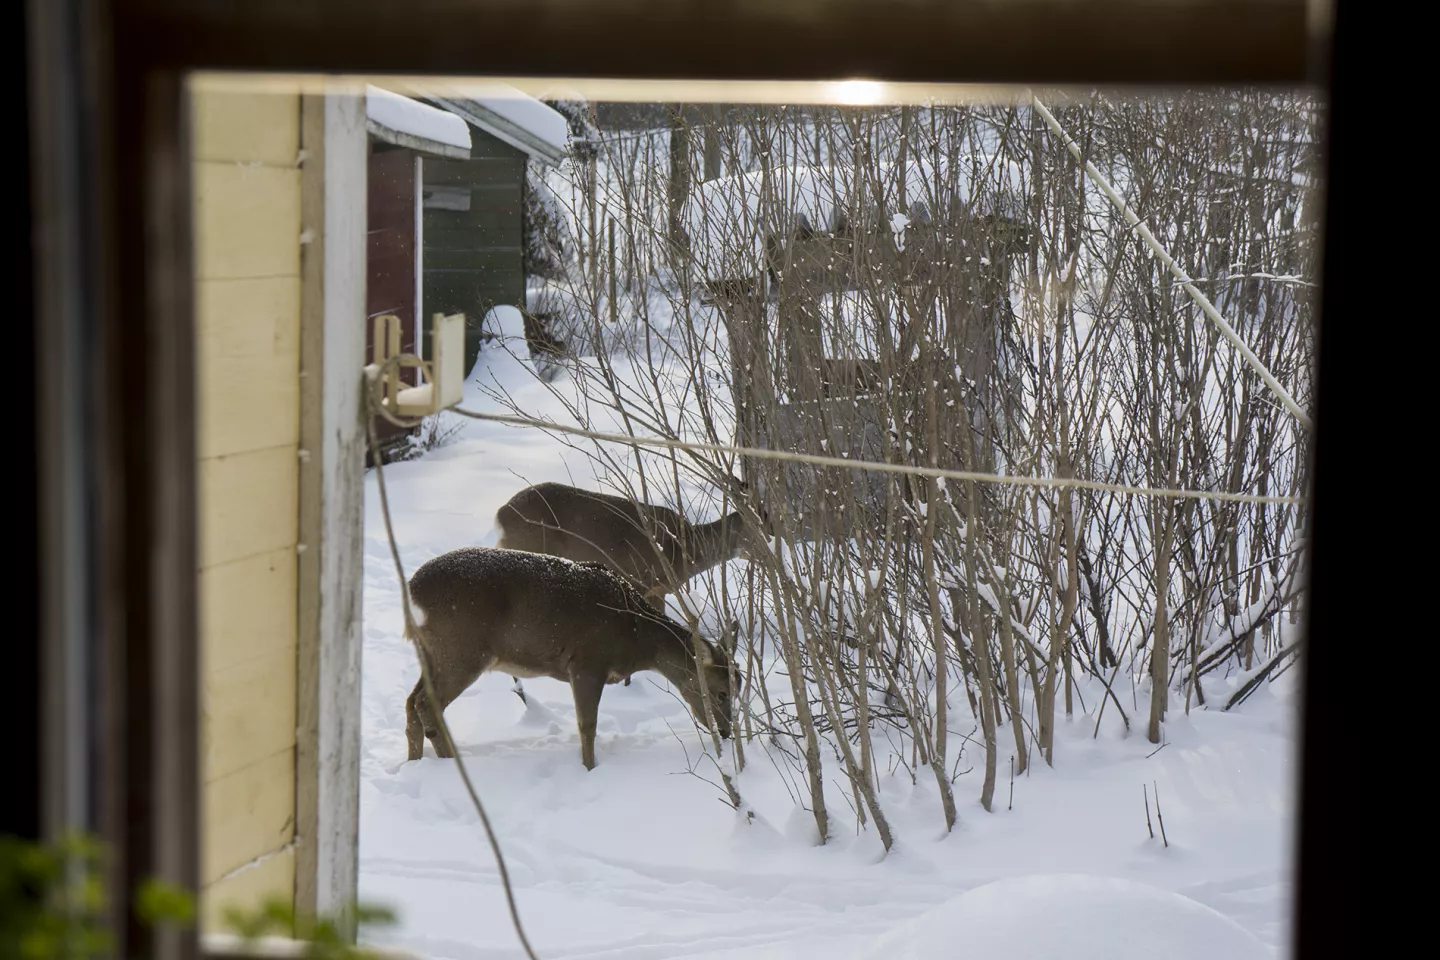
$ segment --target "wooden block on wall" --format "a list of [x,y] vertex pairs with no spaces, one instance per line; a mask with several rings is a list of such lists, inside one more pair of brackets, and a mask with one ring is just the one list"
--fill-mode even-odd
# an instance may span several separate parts
[[200,910],[202,929],[208,932],[233,932],[226,929],[223,922],[225,910],[231,906],[251,912],[270,897],[277,897],[288,902],[293,901],[294,891],[294,849],[284,849],[265,860],[202,889]]
[[197,380],[198,456],[206,458],[286,445],[299,445],[300,388],[298,355],[271,355],[201,358]]
[[299,469],[297,446],[284,446],[269,449],[205,459],[200,462],[200,552],[202,568],[294,546],[297,542]]
[[206,568],[200,574],[200,611],[203,676],[211,676],[247,659],[274,655],[280,650],[295,650],[297,627],[297,554],[292,546]]
[[201,885],[209,884],[257,859],[290,843],[294,836],[294,750],[285,750],[207,785],[204,791],[203,811],[205,828],[201,865]]
[[296,649],[283,647],[267,656],[249,658],[219,671],[206,667],[202,687],[202,777],[209,784],[296,744]]
[[296,167],[299,152],[300,98],[297,94],[248,90],[222,82],[198,80],[191,85],[192,146],[194,159],[204,161],[255,162],[284,167]]
[[300,328],[301,288],[299,276],[205,280],[197,285],[197,353],[202,357],[296,356],[298,365]]
[[199,280],[293,276],[300,275],[300,170],[229,163],[201,162],[194,164],[195,272]]

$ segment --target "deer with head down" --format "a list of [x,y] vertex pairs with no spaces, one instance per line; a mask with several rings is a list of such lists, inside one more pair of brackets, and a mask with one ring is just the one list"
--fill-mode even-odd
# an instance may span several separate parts
[[738,511],[709,523],[692,524],[674,510],[609,494],[549,482],[526,487],[496,511],[496,524],[500,534],[498,547],[604,564],[629,579],[659,611],[664,609],[666,595],[675,593],[685,582],[730,559],[750,557],[755,538]]
[[435,557],[418,568],[409,581],[410,602],[416,618],[412,637],[428,667],[435,702],[431,703],[422,677],[406,701],[408,759],[420,759],[426,737],[440,757],[453,757],[437,722],[446,707],[485,672],[500,671],[518,678],[548,677],[566,682],[572,687],[584,766],[593,770],[598,707],[605,685],[624,681],[634,672],[653,669],[671,682],[699,721],[727,740],[731,734],[731,679],[728,661],[715,646],[655,609],[633,585],[602,564],[495,548],[463,548]]

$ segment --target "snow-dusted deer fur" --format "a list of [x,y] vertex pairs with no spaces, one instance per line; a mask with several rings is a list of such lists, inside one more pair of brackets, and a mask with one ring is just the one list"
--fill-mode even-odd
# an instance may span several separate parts
[[486,671],[501,671],[517,678],[550,677],[572,685],[584,766],[593,768],[598,707],[605,684],[621,682],[637,671],[654,670],[671,682],[702,724],[706,717],[703,683],[709,694],[716,732],[728,739],[731,733],[730,672],[722,654],[708,641],[702,641],[698,662],[691,631],[652,608],[634,586],[602,564],[502,549],[464,547],[431,559],[416,570],[408,583],[416,624],[414,639],[426,658],[437,703],[431,711],[422,679],[406,702],[408,758],[420,759],[426,737],[441,757],[451,756],[438,729],[437,715]]
[[730,559],[747,556],[748,534],[738,511],[706,524],[692,524],[674,510],[604,493],[584,490],[559,483],[541,483],[520,491],[498,510],[495,521],[500,532],[499,547],[605,564],[630,579],[656,608],[664,610],[664,597],[694,577]]

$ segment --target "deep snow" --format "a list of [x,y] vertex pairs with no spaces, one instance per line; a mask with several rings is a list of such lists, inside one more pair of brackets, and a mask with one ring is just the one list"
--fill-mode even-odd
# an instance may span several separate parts
[[1171,960],[1264,960],[1269,954],[1264,944],[1234,921],[1188,897],[1129,880],[1081,875],[1039,875],[1003,879],[968,891],[879,938],[865,954],[866,960],[920,960],[950,956],[961,942],[967,954],[989,960],[1153,960],[1156,956]]
[[[758,814],[749,824],[726,805],[708,764],[689,772],[703,745],[685,711],[656,674],[638,674],[630,687],[608,686],[601,705],[596,770],[581,767],[569,687],[543,678],[524,682],[530,709],[512,693],[508,675],[486,675],[446,712],[456,741],[499,834],[530,938],[543,958],[753,958],[761,960],[858,957],[889,932],[973,888],[1004,878],[1061,873],[1120,878],[1179,893],[1231,919],[1283,957],[1288,929],[1294,699],[1292,670],[1233,713],[1173,710],[1159,751],[1137,732],[1123,738],[1112,709],[1095,740],[1093,715],[1060,723],[1053,770],[1040,763],[1013,783],[1013,810],[1003,756],[994,814],[979,808],[980,758],[967,752],[956,787],[961,822],[946,836],[933,782],[887,777],[881,794],[899,842],[886,859],[872,833],[858,835],[838,784],[830,806],[836,837],[825,847],[813,847],[814,820],[793,804],[786,779],[758,741],[747,746],[749,765],[738,785]],[[404,702],[419,675],[413,653],[403,640],[399,599],[372,473],[367,478],[361,813],[361,898],[397,908],[402,927],[373,937],[431,958],[520,958],[491,855],[452,761],[405,762]],[[406,573],[432,556],[463,545],[494,545],[494,510],[526,484],[549,480],[596,486],[589,459],[536,431],[470,421],[453,442],[416,460],[384,468]],[[502,387],[529,413],[565,419],[564,410],[522,361],[488,348],[467,385],[466,408],[497,409],[476,380]],[[1148,838],[1142,784],[1157,787],[1170,846]],[[1151,901],[1137,893],[1133,936],[1144,938]],[[1014,910],[1041,925],[1046,908]],[[1016,899],[1034,895],[1034,886],[1011,889]]]

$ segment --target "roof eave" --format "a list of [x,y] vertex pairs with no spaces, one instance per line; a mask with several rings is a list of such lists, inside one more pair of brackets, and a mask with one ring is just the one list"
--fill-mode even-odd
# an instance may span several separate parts
[[434,102],[479,128],[532,157],[553,166],[558,166],[566,158],[566,151],[547,142],[513,121],[499,114],[477,101],[465,99],[436,98]]
[[470,150],[461,147],[394,129],[371,118],[367,118],[366,125],[367,133],[376,139],[392,145],[414,150],[420,153],[450,159],[466,160],[470,158]]

